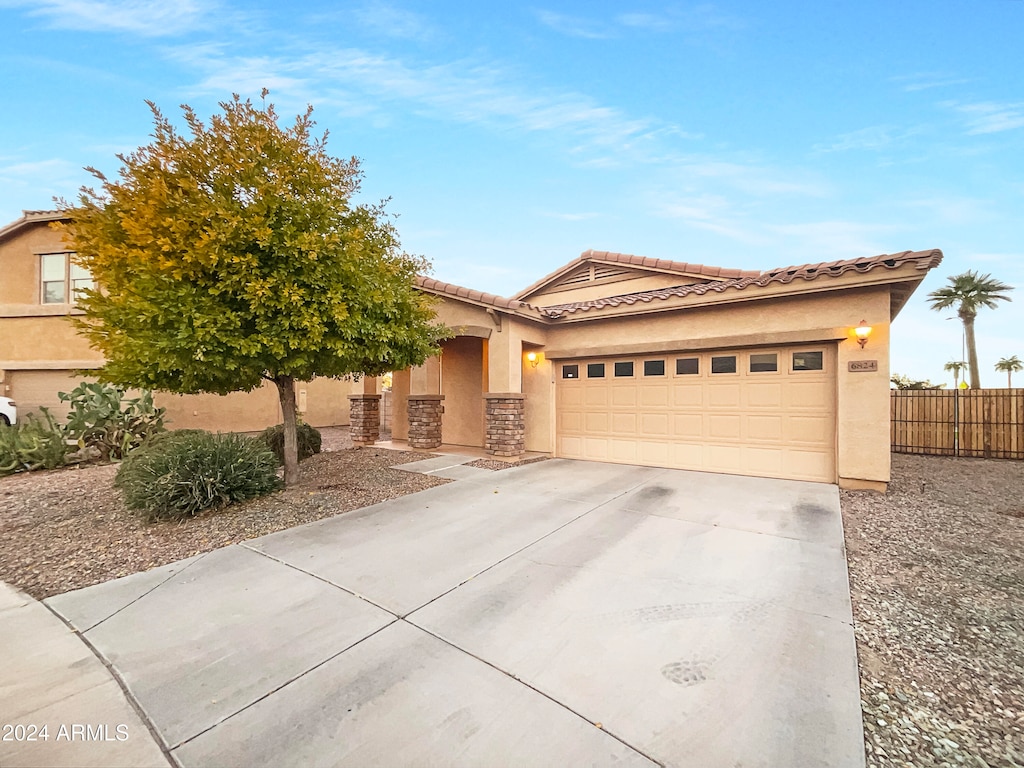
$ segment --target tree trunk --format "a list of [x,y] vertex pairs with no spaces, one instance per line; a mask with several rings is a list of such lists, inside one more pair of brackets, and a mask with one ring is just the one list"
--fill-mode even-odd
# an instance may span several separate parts
[[277,376],[273,379],[277,387],[283,415],[284,433],[284,480],[286,486],[293,486],[299,481],[299,474],[297,450],[296,403],[293,376]]
[[963,321],[967,348],[970,377],[970,384],[972,389],[981,389],[974,329],[974,325],[975,315],[972,313],[961,315]]

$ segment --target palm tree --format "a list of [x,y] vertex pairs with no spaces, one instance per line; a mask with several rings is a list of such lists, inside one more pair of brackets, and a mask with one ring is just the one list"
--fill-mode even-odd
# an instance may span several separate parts
[[952,372],[954,376],[954,388],[958,388],[959,382],[959,376],[962,370],[968,367],[967,361],[950,361],[944,365],[944,370]]
[[927,294],[932,310],[941,311],[955,306],[964,326],[968,355],[971,389],[981,389],[974,329],[974,321],[979,308],[985,307],[995,309],[999,300],[1008,301],[1012,300],[1006,294],[1014,288],[993,278],[988,274],[980,277],[974,270],[948,278],[950,285]]
[[1015,355],[1008,358],[1001,358],[995,365],[995,370],[1002,372],[1006,372],[1008,377],[1008,388],[1012,388],[1012,373],[1024,370],[1024,363]]

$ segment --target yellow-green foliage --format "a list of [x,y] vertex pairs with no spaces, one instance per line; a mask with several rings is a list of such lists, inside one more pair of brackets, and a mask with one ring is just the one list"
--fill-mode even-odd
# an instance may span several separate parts
[[360,373],[372,375],[423,363],[447,332],[433,320],[430,297],[414,289],[416,275],[429,267],[423,260],[402,254],[395,229],[381,205],[357,205],[351,202],[362,178],[357,159],[340,160],[327,154],[324,138],[313,137],[310,109],[289,127],[280,127],[273,106],[258,107],[235,96],[205,125],[188,106],[183,108],[189,135],[181,135],[152,103],[155,125],[152,143],[122,157],[120,177],[111,181],[95,170],[100,190],[83,189],[66,233],[80,263],[91,271],[100,288],[80,302],[87,313],[79,328],[108,359],[100,378],[116,384],[181,392],[226,392],[252,389],[268,378],[290,386],[290,380]]

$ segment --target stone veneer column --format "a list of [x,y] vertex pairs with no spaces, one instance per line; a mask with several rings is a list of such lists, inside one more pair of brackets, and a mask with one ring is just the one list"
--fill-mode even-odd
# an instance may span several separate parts
[[442,442],[442,420],[444,395],[434,394],[407,395],[408,427],[408,442],[411,448],[432,449],[439,447]]
[[521,456],[525,450],[525,421],[524,417],[525,395],[521,393],[485,393],[486,409],[486,425],[485,450],[492,455],[508,457]]
[[352,442],[356,445],[370,445],[377,441],[380,435],[380,408],[381,394],[357,394],[348,396],[350,401],[350,434]]

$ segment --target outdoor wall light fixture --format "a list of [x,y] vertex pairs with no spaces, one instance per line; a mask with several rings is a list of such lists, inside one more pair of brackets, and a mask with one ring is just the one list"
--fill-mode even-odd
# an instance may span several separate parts
[[865,322],[863,319],[858,326],[854,330],[858,343],[862,349],[864,348],[872,331],[872,327]]
[[526,356],[527,359],[535,369],[538,365],[539,361],[537,353],[533,352],[529,352]]

